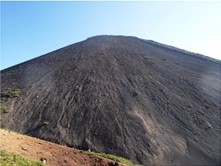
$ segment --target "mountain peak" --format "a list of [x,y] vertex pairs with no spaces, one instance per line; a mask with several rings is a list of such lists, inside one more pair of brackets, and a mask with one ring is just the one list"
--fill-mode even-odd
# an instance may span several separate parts
[[[115,154],[145,165],[175,165],[190,164],[203,165],[220,164],[220,115],[220,76],[220,69],[221,63],[217,61],[212,61],[204,57],[181,50],[134,37],[114,36],[101,35],[93,37],[81,42],[60,49],[2,71],[1,78],[1,101],[5,111],[2,115],[1,123],[2,127],[61,144],[81,149]],[[19,88],[20,94],[16,93]]]

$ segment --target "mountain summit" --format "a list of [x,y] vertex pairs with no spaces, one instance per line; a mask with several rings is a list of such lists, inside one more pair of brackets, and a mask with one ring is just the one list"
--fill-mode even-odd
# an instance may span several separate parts
[[135,162],[145,165],[220,165],[220,134],[221,84],[220,61],[152,41],[132,37],[116,36],[97,36],[75,44],[68,46],[47,54],[1,71],[1,127],[71,147],[113,154],[127,158]]

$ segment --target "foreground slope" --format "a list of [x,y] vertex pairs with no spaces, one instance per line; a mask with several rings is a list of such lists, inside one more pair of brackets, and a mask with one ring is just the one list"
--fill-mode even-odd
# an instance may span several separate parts
[[145,165],[152,164],[160,165],[165,164],[175,165],[180,164],[220,164],[220,93],[220,70],[221,62],[199,55],[157,43],[132,37],[112,36],[99,36],[87,39],[87,40],[58,50],[37,58],[2,71],[1,76],[2,82],[1,91],[9,91],[18,87],[21,91],[20,97],[12,97],[3,103],[8,113],[2,113],[2,127],[68,146],[119,155]]
[[[65,165],[78,166],[114,166],[115,162],[104,158],[100,157],[84,152],[71,148],[70,148],[52,143],[38,139],[23,135],[13,132],[5,130],[0,129],[0,151],[11,152],[24,156],[32,160],[41,161],[42,165],[43,165],[44,161],[48,166],[61,166]],[[124,165],[119,163],[120,166],[127,166],[125,165]]]

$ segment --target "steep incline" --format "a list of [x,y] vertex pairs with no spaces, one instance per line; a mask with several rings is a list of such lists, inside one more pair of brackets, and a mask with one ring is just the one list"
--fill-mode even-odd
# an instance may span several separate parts
[[145,165],[152,164],[216,164],[220,164],[220,96],[221,92],[220,81],[221,76],[220,71],[221,62],[154,42],[131,37],[115,36],[97,36],[76,44],[68,46],[40,57],[4,70],[1,74],[2,83],[1,90],[17,88],[21,89],[21,95],[16,98],[11,98],[3,103],[8,109],[8,113],[2,114],[2,128],[6,128],[54,142],[82,149],[90,149],[101,152],[116,154]]

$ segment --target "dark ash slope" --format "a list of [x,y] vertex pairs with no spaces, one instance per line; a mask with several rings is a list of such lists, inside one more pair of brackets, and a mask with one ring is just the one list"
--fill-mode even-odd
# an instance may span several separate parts
[[1,127],[45,139],[53,142],[83,149],[115,154],[125,157],[142,164],[170,165],[191,164],[220,165],[220,96],[221,92],[220,87],[220,70],[221,62],[160,44],[132,37],[112,36],[98,36],[76,44],[68,46],[40,57],[1,71],[1,90],[21,88],[21,97],[9,99],[5,104],[9,108],[8,113],[2,113],[1,122]]

